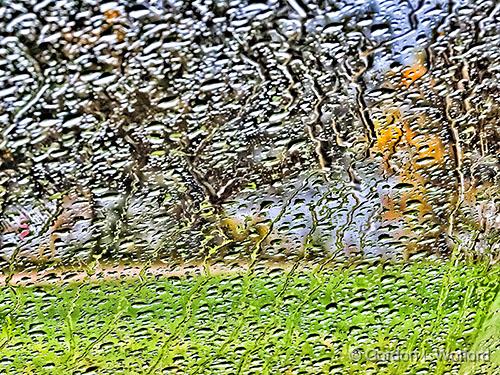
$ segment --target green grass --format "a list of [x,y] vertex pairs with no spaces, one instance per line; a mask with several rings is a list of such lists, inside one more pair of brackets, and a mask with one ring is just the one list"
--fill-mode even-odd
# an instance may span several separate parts
[[[152,278],[118,281],[103,281],[97,284],[73,284],[52,286],[4,287],[0,290],[0,321],[2,325],[0,340],[0,373],[11,374],[255,374],[443,374],[448,373],[493,374],[499,363],[495,345],[499,343],[498,296],[499,269],[482,264],[427,262],[410,264],[364,264],[332,268],[321,271],[298,269],[292,273],[275,270],[251,274],[206,275],[176,278]],[[473,350],[480,352],[494,349],[488,360],[472,363],[447,360],[438,353]],[[375,358],[375,353],[386,355],[397,351],[401,353],[423,353],[412,361]]]

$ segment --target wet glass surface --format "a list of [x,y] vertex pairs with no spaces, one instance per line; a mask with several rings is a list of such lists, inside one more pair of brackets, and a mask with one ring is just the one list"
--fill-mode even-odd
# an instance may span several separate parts
[[175,272],[181,267],[225,269],[271,264],[292,268],[298,264],[348,263],[368,259],[424,260],[449,259],[452,253],[463,259],[497,261],[500,253],[499,163],[500,69],[500,5],[497,1],[385,0],[304,1],[95,1],[4,1],[0,7],[0,265],[3,280],[30,284],[33,274],[49,268],[54,279],[62,280],[80,277],[60,270],[78,266],[88,271],[102,264],[117,272],[140,274],[140,267]]
[[47,261],[70,264],[100,259],[112,261],[174,259],[188,261],[206,258],[240,260],[256,257],[280,261],[308,257],[374,255],[411,257],[416,254],[446,254],[459,242],[481,253],[498,254],[498,142],[499,8],[493,0],[458,5],[442,1],[337,1],[327,2],[163,1],[149,3],[35,2],[6,2],[1,9],[1,161],[2,263],[22,268]]

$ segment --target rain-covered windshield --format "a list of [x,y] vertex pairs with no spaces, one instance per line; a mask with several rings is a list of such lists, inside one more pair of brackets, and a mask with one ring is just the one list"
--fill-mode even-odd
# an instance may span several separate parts
[[32,284],[39,274],[47,279],[81,278],[97,269],[140,275],[145,268],[160,276],[163,272],[184,274],[189,267],[216,270],[305,267],[309,265],[350,264],[367,260],[410,261],[456,258],[494,263],[499,257],[499,229],[500,4],[496,1],[390,0],[146,1],[35,1],[3,1],[0,6],[0,266],[3,283]]

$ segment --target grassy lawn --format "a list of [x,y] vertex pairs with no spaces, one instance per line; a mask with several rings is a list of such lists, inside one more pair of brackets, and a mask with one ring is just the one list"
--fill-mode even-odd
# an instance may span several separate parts
[[[234,273],[211,276],[155,277],[61,285],[2,287],[0,291],[0,373],[7,374],[359,374],[493,374],[500,362],[496,349],[499,343],[498,294],[499,269],[483,264],[455,264],[436,261],[407,264],[363,264],[331,267],[320,271],[300,268],[289,271],[274,269],[251,273]],[[490,352],[475,361],[453,360],[445,355],[456,350]]]

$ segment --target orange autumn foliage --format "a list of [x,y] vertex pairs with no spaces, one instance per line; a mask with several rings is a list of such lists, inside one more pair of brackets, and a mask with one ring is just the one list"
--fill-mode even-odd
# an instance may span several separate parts
[[402,72],[402,84],[408,88],[412,83],[419,79],[424,75],[427,73],[427,69],[421,62],[417,62],[417,63],[407,68],[405,68]]
[[[383,219],[389,221],[404,218],[404,212],[410,209],[418,211],[418,216],[421,220],[425,214],[432,212],[432,208],[428,202],[426,195],[425,184],[427,180],[423,171],[433,166],[443,164],[446,152],[444,145],[439,136],[432,134],[420,134],[413,130],[408,121],[401,121],[401,114],[399,110],[390,109],[387,113],[385,123],[374,121],[377,138],[374,149],[383,156],[383,167],[386,173],[391,173],[390,160],[396,152],[405,153],[406,157],[399,159],[404,162],[398,166],[397,176],[400,183],[405,183],[410,187],[408,191],[404,191],[398,199],[388,196],[382,197],[382,204],[384,208]],[[421,122],[426,120],[422,115],[417,121]],[[408,207],[408,202],[412,203],[412,208]]]
[[120,11],[111,9],[104,12],[104,16],[107,22],[111,22],[112,21],[120,16]]

